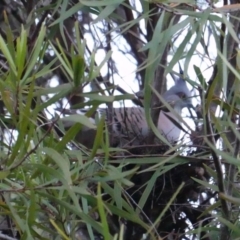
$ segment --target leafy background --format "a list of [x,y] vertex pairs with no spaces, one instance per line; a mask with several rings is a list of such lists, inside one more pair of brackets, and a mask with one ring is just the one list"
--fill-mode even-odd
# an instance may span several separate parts
[[[0,182],[1,239],[224,239],[239,239],[239,185],[238,181],[240,136],[238,116],[239,90],[239,3],[234,1],[219,3],[207,1],[155,1],[95,0],[11,1],[3,0],[0,4],[1,13],[0,44],[0,112],[1,134],[0,157],[1,161]],[[111,147],[111,140],[104,129],[105,121],[99,118],[96,125],[89,118],[100,105],[105,104],[110,111],[117,104],[123,107],[123,102],[131,105],[140,104],[135,94],[138,90],[144,90],[144,107],[150,128],[149,139],[156,135],[164,142],[152,153],[150,146],[141,146],[142,151],[133,152],[127,147],[123,149]],[[195,110],[189,117],[194,124],[185,123],[186,133],[178,145],[173,146],[165,141],[154,126],[158,110],[150,107],[160,103],[159,94],[163,93],[171,81],[169,74],[178,75],[178,62],[183,67],[185,79],[191,87]],[[92,148],[87,148],[78,142],[78,134],[84,126],[98,131]],[[70,109],[81,109],[85,107],[89,110],[84,114],[75,113],[69,117],[66,113]],[[64,129],[64,120],[72,121],[71,127]],[[151,94],[154,89],[158,94]]]

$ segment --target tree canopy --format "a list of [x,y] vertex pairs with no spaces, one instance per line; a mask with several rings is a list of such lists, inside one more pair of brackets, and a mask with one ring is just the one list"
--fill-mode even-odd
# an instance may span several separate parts
[[[13,1],[3,0],[0,4],[1,15],[0,42],[0,160],[0,210],[1,214],[0,235],[1,239],[169,239],[236,239],[240,238],[239,221],[240,190],[238,181],[240,140],[239,127],[240,67],[239,62],[240,4],[233,0],[220,2],[121,0],[71,0]],[[162,95],[174,82],[172,78],[184,78],[191,90],[194,109],[186,112],[176,125],[182,126],[182,139],[173,145],[161,135],[156,127],[160,109],[155,107],[163,104]],[[138,146],[114,146],[114,139],[104,117],[97,118],[94,113],[101,107],[107,108],[108,119],[112,119],[112,109],[117,106],[137,106],[143,108],[149,128],[147,144]],[[93,138],[93,146],[89,147],[78,140],[81,132],[84,138]],[[96,137],[91,131],[83,133],[85,127],[95,131]],[[143,100],[138,97],[138,91],[142,91]],[[72,122],[67,127],[65,122]],[[168,106],[168,112],[173,110]]]

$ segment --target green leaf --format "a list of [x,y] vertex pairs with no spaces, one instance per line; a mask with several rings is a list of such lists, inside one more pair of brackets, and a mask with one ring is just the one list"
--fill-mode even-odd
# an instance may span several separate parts
[[6,178],[7,178],[10,173],[11,172],[7,170],[5,171],[0,171],[0,180],[2,180]]
[[70,63],[60,43],[58,42],[60,41],[57,41],[59,52],[54,45],[50,42],[51,47],[53,48],[54,52],[56,55],[61,64],[61,67],[66,71],[66,75],[67,75],[72,79],[74,78],[73,73],[73,71]]
[[94,159],[93,158],[95,155],[100,145],[101,147],[103,140],[103,133],[105,125],[105,116],[103,116],[97,124],[97,128],[96,135],[93,146],[90,157],[90,159]]
[[0,34],[0,48],[6,58],[11,70],[16,77],[17,75],[17,71],[15,63],[13,58],[7,46],[7,45],[4,40],[2,36]]
[[72,115],[61,118],[62,121],[65,122],[81,123],[82,125],[92,129],[96,129],[96,125],[93,124],[91,120],[87,117],[83,115],[79,114],[75,114],[73,115]]
[[20,38],[17,38],[17,47],[16,58],[16,62],[18,73],[18,79],[21,79],[21,77],[23,73],[25,65],[26,58],[28,49],[27,48],[27,34],[26,30],[22,28],[21,34]]
[[104,0],[100,1],[90,0],[92,1],[84,0],[80,0],[80,2],[84,5],[94,7],[106,6],[120,4],[125,0]]
[[50,218],[49,220],[52,225],[57,231],[63,239],[68,240],[69,240],[71,239],[67,237],[67,236],[57,224],[54,220]]
[[110,103],[114,101],[115,100],[115,96],[110,96],[102,95],[91,93],[85,93],[81,94],[81,95],[90,99],[90,100],[94,100],[98,101],[102,103]]
[[42,150],[44,152],[53,160],[55,161],[55,162],[60,168],[64,176],[64,178],[67,182],[67,184],[72,185],[72,183],[70,171],[70,164],[67,159],[63,157],[63,156],[53,149],[51,148],[44,147]]
[[110,233],[108,225],[107,218],[106,214],[104,210],[104,204],[101,197],[101,186],[102,185],[98,184],[97,191],[98,195],[97,200],[98,210],[100,217],[103,228],[103,235],[105,240],[109,240],[112,239]]
[[119,6],[119,4],[111,4],[110,6],[110,4],[106,6],[105,7],[104,9],[100,11],[100,13],[97,18],[92,22],[95,23],[96,23],[105,19],[109,17],[109,15],[111,15]]
[[30,57],[28,58],[27,67],[24,75],[22,79],[22,84],[24,85],[26,80],[27,80],[29,76],[32,71],[36,66],[36,64],[40,61],[39,56],[40,58],[40,52],[45,48],[44,43],[44,39],[46,35],[46,27],[44,26],[42,26],[38,34],[38,37],[36,41],[32,52],[31,53]]
[[76,55],[72,54],[73,70],[73,74],[74,78],[73,79],[75,87],[78,87],[83,80],[85,67],[85,63],[83,57],[79,55]]
[[77,3],[76,3],[70,8],[66,11],[66,9],[63,10],[65,11],[62,11],[59,18],[58,18],[49,25],[49,27],[51,27],[57,24],[64,22],[65,19],[67,19],[72,16],[83,8],[83,4],[79,2]]

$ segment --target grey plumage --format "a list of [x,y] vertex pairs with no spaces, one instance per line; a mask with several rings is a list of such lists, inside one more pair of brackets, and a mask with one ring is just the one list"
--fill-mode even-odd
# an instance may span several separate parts
[[[100,109],[94,114],[98,114],[98,118],[100,118],[104,115],[106,118],[106,124],[108,127],[108,132],[113,133],[110,137],[111,141],[111,146],[119,146],[123,147],[125,145],[138,145],[143,142],[146,137],[148,133],[148,127],[147,123],[145,119],[144,109],[139,107],[131,107],[127,108],[113,108],[111,112],[112,114],[112,119],[108,119],[109,113],[109,109]],[[90,149],[93,145],[96,134],[96,129],[92,129],[84,127],[77,135],[76,140]],[[63,123],[66,129],[70,128],[74,123],[67,121]]]
[[[112,134],[110,139],[112,139],[111,146],[118,146],[122,147],[127,146],[135,146],[144,144],[145,139],[148,135],[149,129],[148,125],[146,121],[144,109],[140,107],[129,107],[127,108],[113,108],[111,112],[112,119],[107,118],[109,117],[108,109],[99,109],[98,113],[100,116],[104,114],[106,116],[106,120],[109,130]],[[191,98],[191,93],[187,87],[185,81],[181,78],[176,81],[175,85],[163,94],[163,99],[171,105],[175,112],[174,114],[167,109],[160,111],[158,123],[157,127],[160,132],[170,141],[177,141],[179,137],[180,133],[180,129],[169,119],[173,119],[178,122],[180,121],[176,118],[176,114],[181,115],[181,112],[184,107],[192,107]],[[87,147],[92,147],[95,138],[96,130],[92,129],[85,128],[77,134],[76,139],[78,141]],[[71,125],[71,123],[65,123],[65,125]]]
[[[113,107],[112,112],[113,118],[112,116],[112,122],[111,119],[107,119],[107,126],[111,126],[112,123],[112,133],[113,137],[112,137],[115,143],[114,145],[119,145],[122,147],[125,145],[135,145],[139,144],[144,141],[144,140],[147,136],[148,132],[148,126],[145,117],[144,109],[139,107],[129,107],[127,108],[114,108]],[[108,112],[107,114],[108,109],[100,110],[102,111],[106,111],[106,116],[108,116]]]

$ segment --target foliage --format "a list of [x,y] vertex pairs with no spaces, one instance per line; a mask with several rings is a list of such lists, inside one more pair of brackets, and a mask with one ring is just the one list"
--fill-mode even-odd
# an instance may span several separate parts
[[[180,239],[238,239],[240,235],[239,227],[239,188],[238,184],[240,137],[238,129],[239,104],[239,6],[234,1],[221,7],[212,7],[209,2],[197,3],[190,1],[125,1],[121,0],[77,1],[56,0],[52,1],[15,1],[9,5],[6,0],[0,4],[2,12],[0,35],[0,105],[1,141],[0,149],[1,159],[0,183],[1,239]],[[114,103],[130,100],[135,104],[140,104],[134,93],[139,89],[144,89],[144,107],[152,136],[157,136],[163,143],[157,147],[157,152],[152,152],[150,147],[142,146],[134,152],[129,148],[113,148],[102,117],[94,123],[89,119],[103,102],[110,110]],[[183,65],[185,79],[193,89],[196,111],[191,117],[195,125],[195,130],[185,121],[185,140],[176,145],[167,142],[155,127],[154,106],[159,103],[170,74],[178,74],[174,69],[179,62]],[[116,83],[116,75],[124,76],[119,71],[116,46],[123,53],[126,60],[130,58],[136,66],[134,76],[136,88],[132,94],[126,91],[124,81]],[[86,127],[97,130],[97,135],[92,148],[87,148],[77,141],[77,134]],[[80,109],[85,107],[89,110],[84,114],[66,115],[68,109]],[[65,129],[63,121],[71,121],[72,125]]]

